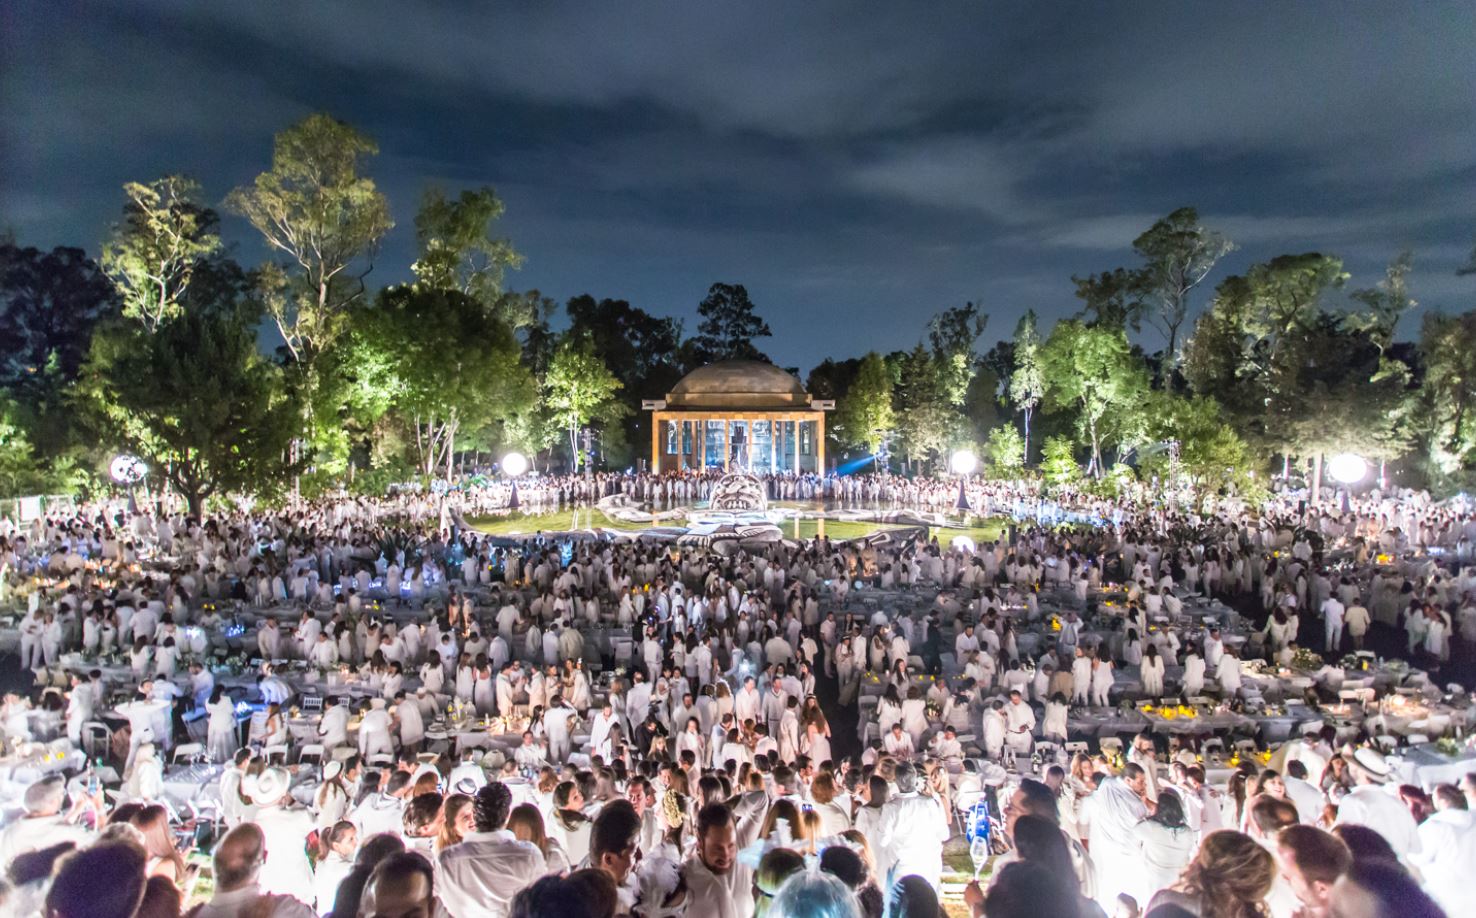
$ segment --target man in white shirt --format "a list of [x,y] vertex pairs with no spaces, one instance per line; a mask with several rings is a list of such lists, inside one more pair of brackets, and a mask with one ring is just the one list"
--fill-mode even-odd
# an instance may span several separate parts
[[1377,831],[1386,839],[1399,857],[1404,860],[1420,849],[1418,826],[1408,808],[1384,783],[1392,775],[1392,769],[1381,754],[1371,748],[1360,748],[1355,753],[1350,765],[1357,786],[1339,801],[1336,824],[1350,823],[1364,825]]
[[31,784],[24,793],[25,814],[0,831],[0,870],[6,869],[18,855],[66,842],[73,842],[81,847],[89,835],[83,827],[75,824],[62,812],[66,790],[65,780],[59,775],[52,775]]
[[738,860],[737,852],[755,839],[761,820],[748,817],[740,822],[725,804],[713,802],[699,812],[696,823],[696,847],[694,855],[685,862],[684,874],[688,887],[686,914],[708,918],[752,918],[754,911],[753,882],[754,868]]
[[898,722],[893,725],[892,729],[883,739],[882,746],[885,753],[899,760],[908,761],[914,758],[915,751],[911,736],[902,729],[902,724]]
[[511,901],[517,893],[543,875],[546,870],[545,858],[536,846],[517,839],[504,828],[513,799],[505,785],[495,781],[481,788],[474,799],[473,809],[476,831],[465,836],[462,842],[443,850],[437,859],[439,881],[437,892],[442,905],[453,918],[503,918],[508,912]]
[[259,874],[266,860],[266,840],[260,828],[253,823],[246,823],[230,830],[217,845],[212,855],[215,885],[212,899],[201,907],[197,914],[201,918],[245,918],[249,916],[263,916],[267,918],[310,918],[316,913],[308,905],[288,895],[274,895],[263,892],[259,883]]
[[894,779],[899,793],[884,805],[878,824],[876,842],[885,854],[885,861],[892,865],[886,888],[898,879],[910,875],[919,875],[937,890],[941,881],[942,849],[950,834],[946,814],[938,801],[932,797],[919,794],[917,790],[918,774],[915,766],[905,762],[897,766]]
[[1036,716],[1030,705],[1023,700],[1023,696],[1019,690],[1010,691],[1009,702],[1005,707],[1006,727],[1007,727],[1006,744],[1017,756],[1029,757],[1033,742],[1032,732],[1036,725]]
[[1450,915],[1476,915],[1476,886],[1471,879],[1476,873],[1476,814],[1468,810],[1463,795],[1453,785],[1438,785],[1433,793],[1436,812],[1418,826],[1419,850],[1409,856],[1410,863],[1418,868],[1426,892]]
[[1324,622],[1325,646],[1325,653],[1336,653],[1340,650],[1344,621],[1345,605],[1335,596],[1330,596],[1322,602],[1320,609]]

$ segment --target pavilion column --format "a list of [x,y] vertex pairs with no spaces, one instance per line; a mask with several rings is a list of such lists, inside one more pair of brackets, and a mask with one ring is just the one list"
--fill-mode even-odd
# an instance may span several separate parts
[[707,432],[707,421],[704,417],[699,420],[694,422],[699,428],[700,434],[697,438],[696,446],[697,464],[699,470],[705,469],[705,451]]
[[776,446],[776,422],[772,419],[768,421],[769,456],[769,460],[767,472],[772,475],[776,470],[775,462]]
[[797,422],[792,420],[786,422],[786,457],[792,473],[800,474],[800,457]]
[[722,467],[726,473],[729,469],[731,454],[731,421],[725,418],[721,419],[722,429]]
[[825,443],[824,414],[822,413],[817,415],[816,422],[816,444],[817,466],[817,474],[823,477],[825,473]]
[[652,421],[651,464],[652,473],[659,473],[661,469],[660,460],[660,432],[664,418],[660,412],[652,412]]

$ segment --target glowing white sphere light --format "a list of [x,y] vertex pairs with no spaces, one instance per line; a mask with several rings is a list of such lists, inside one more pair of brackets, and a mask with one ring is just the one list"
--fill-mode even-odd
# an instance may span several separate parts
[[977,466],[978,460],[974,453],[968,450],[957,450],[950,456],[950,468],[953,473],[966,476],[973,473]]
[[121,484],[134,484],[143,479],[147,472],[147,465],[136,456],[122,454],[113,458],[109,467],[109,472],[113,480]]
[[1327,468],[1328,473],[1334,480],[1344,484],[1353,484],[1362,480],[1368,472],[1367,462],[1361,457],[1355,454],[1344,453],[1333,457],[1328,461]]
[[507,475],[514,478],[522,476],[529,469],[529,462],[525,456],[517,452],[510,452],[502,458],[501,465],[502,471]]

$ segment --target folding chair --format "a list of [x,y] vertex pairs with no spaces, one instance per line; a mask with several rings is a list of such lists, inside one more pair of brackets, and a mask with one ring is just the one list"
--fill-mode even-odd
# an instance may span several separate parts
[[177,746],[173,749],[171,756],[171,764],[178,764],[192,761],[204,755],[204,746],[199,743],[185,743]]
[[267,745],[263,751],[263,755],[267,762],[270,764],[275,756],[280,763],[285,765],[289,751],[289,746],[285,744]]
[[1064,744],[1064,749],[1067,754],[1073,756],[1077,754],[1087,755],[1089,752],[1089,744],[1084,741],[1069,741]]
[[325,747],[320,744],[311,744],[302,746],[298,755],[298,764],[312,764],[317,765],[321,764],[325,751]]
[[1123,742],[1119,737],[1103,737],[1099,739],[1099,749],[1104,754],[1109,754],[1118,755],[1122,753],[1123,747]]
[[94,761],[105,758],[110,754],[111,739],[112,733],[105,723],[97,721],[90,721],[83,724],[83,749],[89,760]]

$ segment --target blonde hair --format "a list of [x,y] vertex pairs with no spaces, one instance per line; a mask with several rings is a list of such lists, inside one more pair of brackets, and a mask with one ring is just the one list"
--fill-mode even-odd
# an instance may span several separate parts
[[1275,861],[1269,851],[1249,836],[1233,830],[1218,830],[1205,837],[1195,858],[1183,871],[1175,889],[1198,898],[1201,918],[1259,918],[1267,914],[1265,899],[1271,890],[1276,873]]

